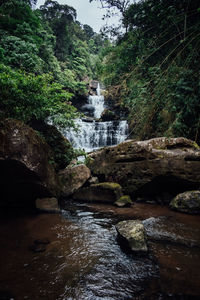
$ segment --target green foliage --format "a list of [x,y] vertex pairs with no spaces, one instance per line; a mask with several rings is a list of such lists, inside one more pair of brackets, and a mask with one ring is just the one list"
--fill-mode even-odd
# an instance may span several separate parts
[[[102,55],[103,65],[98,67],[98,72],[112,94],[114,94],[119,103],[129,109],[129,120],[132,137],[143,138],[147,138],[164,135],[169,136],[184,136],[199,141],[200,121],[199,117],[200,105],[199,73],[200,61],[199,47],[200,41],[200,31],[199,4],[195,0],[187,1],[165,1],[145,0],[129,5],[123,12],[123,22],[124,26],[127,30],[123,37],[118,39],[115,47],[108,46]],[[119,1],[102,1],[114,5]]]
[[58,83],[52,83],[52,76],[45,74],[41,75],[27,74],[21,71],[16,71],[7,66],[0,64],[0,87],[1,99],[0,108],[1,116],[19,119],[25,122],[30,121],[33,117],[37,119],[45,119],[50,116],[53,123],[59,126],[74,126],[73,119],[78,117],[76,110],[68,101],[72,98],[73,94],[63,90],[63,86]]
[[14,68],[19,68],[32,72],[41,73],[42,71],[42,61],[38,56],[38,50],[35,44],[23,40],[15,36],[5,36],[1,38],[1,42],[3,46],[3,55],[1,61],[10,66]]

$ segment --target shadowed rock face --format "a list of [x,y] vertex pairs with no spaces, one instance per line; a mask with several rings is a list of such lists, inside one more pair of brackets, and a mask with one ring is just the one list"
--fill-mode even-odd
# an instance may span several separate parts
[[120,185],[116,183],[112,182],[102,182],[104,183],[94,184],[89,187],[86,187],[79,190],[73,195],[73,199],[88,202],[94,202],[109,203],[113,203],[119,199],[122,195],[122,189]]
[[85,182],[90,178],[91,174],[90,170],[83,164],[79,165],[72,166],[70,165],[65,169],[59,172],[59,176],[60,180],[62,183],[62,188],[61,192],[62,196],[67,197],[71,195],[84,185]]
[[56,195],[58,194],[59,183],[53,167],[50,163],[52,156],[50,148],[38,134],[28,126],[19,121],[10,119],[7,119],[0,122],[0,167],[1,172],[0,177],[0,206],[33,206],[36,197],[46,197]]
[[124,192],[128,194],[138,196],[161,195],[164,193],[174,195],[187,190],[198,188],[200,181],[200,151],[198,147],[193,141],[183,138],[166,138],[157,138],[145,141],[139,141],[137,142],[133,140],[126,141],[116,146],[108,147],[93,153],[90,155],[92,159],[89,166],[93,174],[106,181],[113,181],[119,183],[122,187]]

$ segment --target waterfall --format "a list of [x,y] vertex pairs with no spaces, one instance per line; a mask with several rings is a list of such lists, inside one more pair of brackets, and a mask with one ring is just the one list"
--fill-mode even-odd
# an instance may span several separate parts
[[128,126],[127,121],[123,120],[123,121],[119,120],[102,122],[98,120],[105,108],[104,97],[101,93],[100,87],[98,83],[97,91],[97,95],[91,96],[88,97],[88,103],[82,107],[82,111],[89,112],[91,118],[86,118],[78,119],[74,122],[79,126],[79,132],[77,133],[73,130],[67,130],[63,133],[69,141],[73,144],[74,148],[78,148],[83,149],[87,152],[103,147],[108,146],[116,145],[125,140],[128,134]]

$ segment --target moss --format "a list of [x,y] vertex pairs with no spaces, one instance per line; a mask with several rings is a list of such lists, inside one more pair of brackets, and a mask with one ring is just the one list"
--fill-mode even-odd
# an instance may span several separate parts
[[200,146],[195,142],[193,144],[194,148],[200,150]]
[[101,188],[102,187],[103,188],[110,189],[114,190],[112,189],[121,189],[121,187],[118,183],[110,182],[105,182],[101,183],[95,185],[98,186]]
[[170,204],[170,208],[178,211],[187,213],[192,214],[200,213],[200,191],[190,191],[179,194],[172,200]]
[[129,195],[124,195],[120,197],[114,204],[118,206],[119,207],[129,206],[133,203]]

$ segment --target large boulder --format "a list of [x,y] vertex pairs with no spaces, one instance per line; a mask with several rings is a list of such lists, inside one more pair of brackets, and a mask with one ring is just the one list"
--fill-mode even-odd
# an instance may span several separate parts
[[198,190],[196,191],[188,191],[177,195],[170,203],[170,208],[178,211],[190,214],[199,214],[200,212],[200,191]]
[[82,188],[76,192],[73,196],[74,200],[79,200],[87,202],[96,202],[109,203],[113,203],[119,199],[122,195],[122,189],[120,185],[116,183],[110,182],[102,182],[104,183],[94,184],[89,187],[83,188]]
[[168,201],[172,200],[172,196],[184,191],[198,188],[200,183],[200,151],[198,146],[192,141],[185,138],[167,138],[163,137],[144,141],[140,141],[128,140],[116,146],[107,147],[92,153],[90,156],[89,168],[91,169],[93,175],[102,178],[106,181],[113,181],[118,183],[123,187],[123,191],[130,195],[143,196],[171,194],[171,199],[169,197]]
[[6,119],[0,121],[0,164],[1,168],[0,191],[0,206],[25,206],[34,205],[34,202],[37,197],[50,197],[58,195],[60,186],[58,179],[53,166],[51,163],[53,161],[51,149],[41,137],[31,128],[20,121],[11,119]]
[[144,226],[140,220],[126,220],[128,221],[123,221],[119,222],[116,226],[117,231],[121,240],[124,245],[124,246],[128,246],[132,251],[137,253],[138,252],[147,253],[148,249],[146,241],[146,235],[145,231]]
[[71,195],[75,192],[81,187],[82,187],[87,180],[91,177],[91,173],[89,169],[83,164],[79,164],[81,165],[70,165],[65,169],[59,172],[59,177],[62,184],[62,196],[67,197]]

